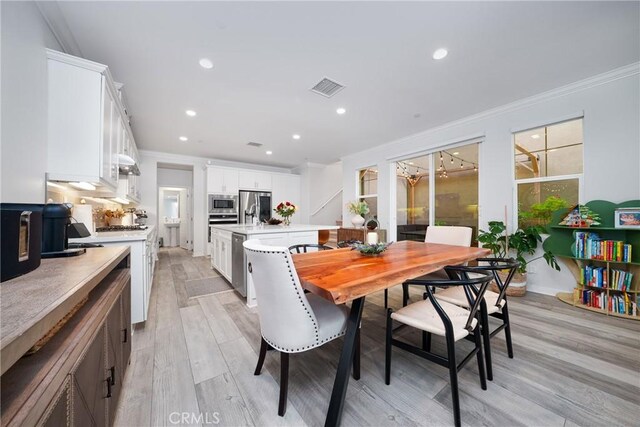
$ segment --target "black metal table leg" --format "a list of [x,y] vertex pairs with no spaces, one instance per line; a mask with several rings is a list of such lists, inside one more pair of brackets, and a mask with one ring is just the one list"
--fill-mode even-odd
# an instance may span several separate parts
[[345,334],[344,343],[339,362],[333,388],[329,406],[325,423],[325,427],[336,427],[340,424],[342,412],[350,375],[351,367],[355,350],[357,332],[361,321],[365,297],[353,300],[347,324],[347,329]]

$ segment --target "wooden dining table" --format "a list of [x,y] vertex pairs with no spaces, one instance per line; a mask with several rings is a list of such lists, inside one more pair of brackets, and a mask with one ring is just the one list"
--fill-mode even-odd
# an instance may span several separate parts
[[340,422],[355,350],[357,333],[361,320],[365,297],[370,294],[401,284],[405,280],[413,279],[438,270],[448,265],[459,265],[486,256],[491,252],[487,249],[410,241],[402,241],[393,244],[380,256],[368,256],[350,248],[313,252],[293,255],[293,261],[303,288],[336,304],[352,302],[344,341],[325,422],[325,426],[338,426]]

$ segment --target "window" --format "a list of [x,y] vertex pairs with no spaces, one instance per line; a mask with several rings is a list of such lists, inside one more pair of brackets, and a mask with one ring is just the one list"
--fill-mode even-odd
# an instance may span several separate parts
[[519,228],[531,225],[545,225],[549,222],[548,212],[545,216],[543,207],[549,206],[555,209],[572,206],[579,203],[581,182],[583,171],[583,125],[582,118],[525,131],[514,134],[516,197]]
[[368,205],[370,210],[368,217],[377,218],[378,216],[377,208],[378,210],[377,197],[378,173],[377,167],[369,167],[358,171],[358,201],[365,201]]
[[396,212],[397,240],[412,240],[423,241],[428,224],[466,226],[473,228],[473,242],[477,235],[478,211],[478,154],[479,142],[473,142],[468,144],[396,162]]

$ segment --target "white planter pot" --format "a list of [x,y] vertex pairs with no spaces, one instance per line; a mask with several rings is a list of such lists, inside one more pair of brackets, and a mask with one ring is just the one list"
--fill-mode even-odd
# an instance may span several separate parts
[[352,217],[351,222],[352,223],[354,227],[363,227],[365,220],[361,215],[356,215]]

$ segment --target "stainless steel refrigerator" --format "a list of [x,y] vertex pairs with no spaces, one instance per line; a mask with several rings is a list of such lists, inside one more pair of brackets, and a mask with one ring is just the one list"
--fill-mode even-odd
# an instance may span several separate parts
[[238,219],[239,224],[245,224],[249,225],[253,224],[254,217],[259,222],[265,222],[272,217],[272,213],[271,192],[263,192],[247,191],[241,190],[239,193],[239,202]]

